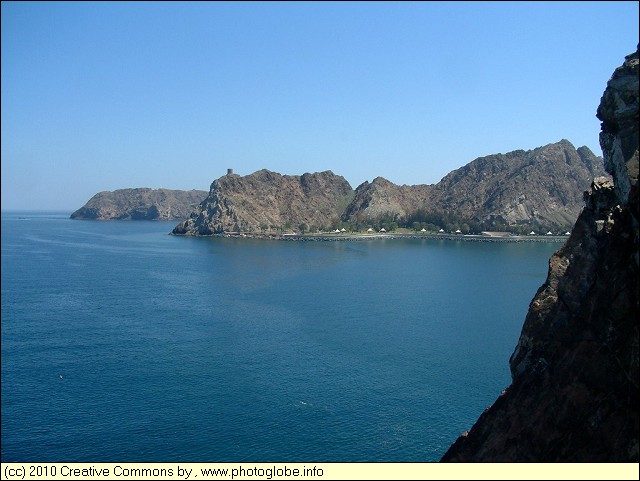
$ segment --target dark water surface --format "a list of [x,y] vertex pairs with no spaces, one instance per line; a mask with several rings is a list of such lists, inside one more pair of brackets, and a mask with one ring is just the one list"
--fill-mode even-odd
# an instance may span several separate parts
[[549,257],[561,243],[496,243],[403,239],[344,242],[292,242],[244,239],[181,238],[167,235],[177,222],[71,221],[66,213],[2,213],[2,462],[66,462],[304,462],[395,461],[418,462],[438,460],[460,433],[467,430],[510,382],[508,359],[516,344],[529,303],[546,276]]

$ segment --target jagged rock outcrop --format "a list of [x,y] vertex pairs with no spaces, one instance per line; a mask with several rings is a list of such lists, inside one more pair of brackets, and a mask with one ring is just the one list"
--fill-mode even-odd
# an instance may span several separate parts
[[326,228],[341,221],[357,226],[370,226],[385,218],[407,226],[419,221],[447,224],[467,224],[470,230],[511,230],[515,227],[537,230],[567,231],[571,228],[582,205],[581,196],[594,177],[605,174],[601,158],[597,157],[586,147],[575,149],[569,141],[562,141],[529,151],[522,150],[479,158],[452,172],[435,185],[397,185],[381,177],[362,184],[354,191],[345,179],[329,171],[299,176],[283,175],[264,169],[244,177],[230,173],[214,181],[209,192],[141,189],[124,189],[96,194],[86,205],[72,214],[73,219],[177,219],[184,220],[172,232],[181,235],[211,235],[225,232],[278,233],[292,230]]
[[175,227],[172,233],[180,235],[209,235],[227,232],[267,233],[281,233],[288,230],[311,229],[329,225],[337,219],[353,196],[353,189],[344,178],[329,171],[298,176],[283,175],[264,169],[246,176],[229,173],[212,182],[209,194],[185,220]]
[[433,203],[457,213],[460,217],[482,222],[494,219],[500,223],[508,225],[528,224],[571,229],[583,205],[582,196],[595,177],[605,175],[602,159],[597,157],[585,146],[576,149],[569,141],[564,140],[527,151],[520,150],[478,158],[465,166],[448,174],[434,188]]
[[401,218],[405,218],[415,212],[419,207],[431,204],[433,186],[429,185],[397,185],[381,177],[377,177],[371,183],[365,182],[358,186],[355,192],[354,198],[341,216],[342,220],[348,222],[367,222],[388,215]]
[[605,165],[613,180],[602,178],[595,180],[590,191],[585,193],[585,205],[566,244],[550,260],[547,280],[539,289],[530,305],[517,346],[510,359],[512,383],[480,417],[471,430],[460,437],[443,456],[442,461],[455,462],[639,462],[639,364],[638,295],[639,282],[638,135],[638,54],[637,50],[617,69],[608,83],[596,114],[602,122],[600,139]]
[[638,96],[639,86],[637,52],[636,57],[629,56],[623,65],[615,71],[608,83],[597,111],[597,116],[602,122],[600,137],[600,144],[605,154],[605,169],[615,177],[615,189],[620,202],[634,204],[639,199],[631,197],[632,187],[638,183]]
[[349,222],[360,222],[390,215],[401,220],[408,218],[420,211],[425,215],[432,213],[441,213],[475,225],[487,228],[494,225],[506,226],[527,225],[529,229],[543,227],[556,230],[569,230],[573,225],[583,205],[582,195],[595,177],[606,175],[601,158],[597,157],[586,147],[575,148],[569,141],[564,140],[528,151],[521,150],[478,158],[461,168],[451,172],[435,185],[398,186],[379,177],[371,183],[366,182],[357,188],[354,199],[343,215],[343,220]]
[[71,219],[114,220],[167,220],[184,219],[207,195],[207,191],[195,190],[184,191],[179,190],[140,188],[132,188],[101,192],[95,195],[81,208],[71,214]]

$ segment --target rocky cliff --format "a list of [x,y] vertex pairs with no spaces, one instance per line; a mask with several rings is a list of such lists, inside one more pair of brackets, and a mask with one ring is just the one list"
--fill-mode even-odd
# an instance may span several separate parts
[[244,177],[230,173],[214,181],[211,185],[209,194],[184,221],[174,228],[173,233],[181,235],[208,235],[229,232],[280,233],[291,230],[299,231],[313,230],[327,226],[336,221],[353,196],[353,189],[345,179],[328,171],[298,176],[283,175],[266,170],[261,170]]
[[362,184],[354,191],[345,179],[329,171],[299,176],[282,175],[265,169],[243,177],[230,173],[213,181],[208,197],[187,216],[172,232],[179,235],[211,235],[225,232],[272,233],[326,229],[339,222],[348,223],[355,229],[374,225],[384,218],[396,221],[398,225],[410,226],[417,220],[439,222],[440,226],[468,223],[472,230],[512,230],[517,226],[527,231],[543,229],[563,233],[572,227],[582,206],[582,194],[596,176],[606,174],[601,160],[586,147],[575,148],[568,140],[562,141],[529,151],[522,150],[479,158],[449,174],[436,185],[397,185],[381,177]]
[[510,359],[512,383],[480,417],[471,429],[456,440],[443,457],[441,461],[456,462],[639,462],[639,343],[638,320],[639,257],[638,160],[638,51],[628,56],[609,81],[597,111],[597,117],[602,121],[600,138],[605,167],[614,180],[596,179],[585,196],[585,205],[566,244],[550,259],[548,277],[531,302],[518,343]]
[[81,208],[71,214],[71,219],[109,220],[113,219],[132,220],[168,220],[183,219],[189,215],[192,211],[207,195],[207,191],[193,190],[188,191],[161,189],[137,188],[101,192],[95,195]]
[[402,219],[408,217],[421,207],[433,204],[432,196],[433,186],[429,185],[415,185],[409,186],[405,185],[399,186],[381,177],[377,177],[371,183],[365,182],[356,189],[354,198],[341,216],[342,220],[346,222],[367,223],[386,215]]
[[495,223],[510,226],[521,224],[568,230],[572,227],[583,205],[582,195],[595,177],[605,175],[602,159],[597,157],[586,147],[575,148],[567,139],[528,151],[521,150],[479,158],[446,176],[434,187],[433,204],[444,207],[473,222],[488,224]]
[[582,195],[595,177],[605,175],[602,159],[596,156],[586,147],[575,148],[568,140],[561,141],[528,151],[520,150],[478,158],[461,168],[450,173],[435,185],[398,186],[380,177],[371,183],[366,182],[357,188],[354,199],[342,216],[345,222],[359,222],[375,219],[384,215],[393,217],[405,224],[409,218],[429,218],[436,214],[446,217],[454,217],[460,222],[465,222],[480,230],[511,229],[515,226],[526,226],[526,231],[544,229],[564,232],[572,227],[583,205]]

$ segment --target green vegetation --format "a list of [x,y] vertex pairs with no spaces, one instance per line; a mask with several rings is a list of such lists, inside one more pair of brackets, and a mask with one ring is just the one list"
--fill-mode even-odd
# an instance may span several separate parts
[[495,217],[482,221],[462,217],[449,211],[430,211],[426,209],[420,209],[405,217],[401,216],[396,213],[388,212],[375,218],[357,218],[348,222],[335,218],[329,226],[321,226],[317,229],[321,232],[330,232],[344,229],[351,233],[366,233],[370,228],[375,232],[379,232],[383,229],[390,233],[414,233],[419,232],[434,233],[444,232],[446,233],[479,234],[484,231],[507,232],[517,235],[529,235],[532,231],[540,235],[544,235],[549,231],[555,234],[562,234],[571,229],[564,226],[548,223],[542,225],[537,222],[530,222],[518,224],[508,224],[502,217]]
[[281,234],[293,232],[300,234],[332,233],[338,231],[351,234],[379,233],[383,230],[388,233],[420,233],[435,234],[439,233],[456,234],[480,234],[485,231],[494,232],[508,232],[515,235],[531,235],[531,231],[538,235],[546,235],[548,231],[556,235],[561,235],[571,229],[564,226],[547,223],[543,225],[537,222],[530,222],[518,224],[508,224],[502,217],[494,217],[482,221],[462,217],[449,211],[429,211],[425,209],[420,209],[409,215],[404,217],[392,212],[388,212],[375,218],[358,218],[348,221],[343,220],[338,217],[333,217],[328,225],[310,225],[303,223],[287,222],[279,226],[259,225],[262,233],[271,230]]

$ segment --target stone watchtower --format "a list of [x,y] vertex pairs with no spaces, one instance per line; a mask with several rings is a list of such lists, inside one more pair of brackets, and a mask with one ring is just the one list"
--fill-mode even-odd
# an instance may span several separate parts
[[231,175],[233,174],[233,170],[232,168],[228,168],[227,171],[227,175]]

